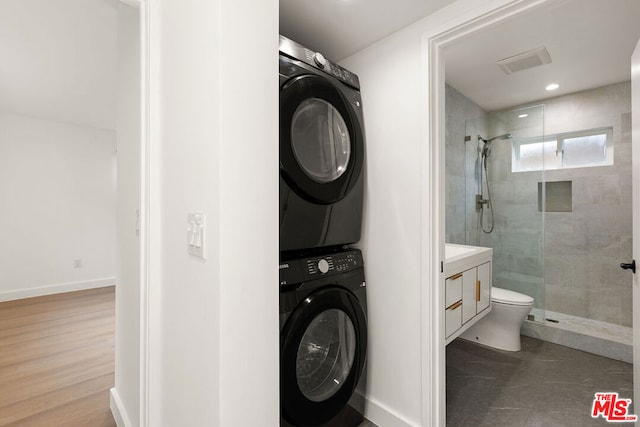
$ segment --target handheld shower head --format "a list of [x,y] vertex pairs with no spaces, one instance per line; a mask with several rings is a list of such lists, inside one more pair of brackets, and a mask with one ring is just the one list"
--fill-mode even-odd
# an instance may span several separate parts
[[498,140],[509,139],[513,138],[513,135],[510,133],[505,133],[507,134],[500,135],[492,138],[487,141],[484,141],[490,143],[495,140],[498,139]]
[[510,139],[514,136],[510,133],[505,133],[507,134],[500,135],[487,140],[478,135],[478,140],[483,142],[484,144],[481,150],[481,157],[485,159],[485,166],[486,164],[486,158],[490,156],[491,152],[491,143],[495,140],[499,140]]
[[478,134],[478,140],[482,141],[485,144],[489,144],[493,142],[494,140],[499,139],[497,140],[510,139],[514,136],[510,133],[505,133],[507,134],[500,135],[487,140],[487,139],[482,138],[482,136]]

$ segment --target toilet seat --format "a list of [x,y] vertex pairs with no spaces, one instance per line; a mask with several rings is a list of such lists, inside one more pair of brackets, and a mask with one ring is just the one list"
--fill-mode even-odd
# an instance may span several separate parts
[[497,303],[509,305],[524,306],[533,305],[534,299],[527,295],[505,289],[494,287],[492,287],[491,292],[491,298],[492,302]]

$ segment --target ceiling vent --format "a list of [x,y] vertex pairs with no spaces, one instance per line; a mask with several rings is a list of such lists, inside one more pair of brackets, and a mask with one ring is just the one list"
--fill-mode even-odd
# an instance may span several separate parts
[[545,47],[541,47],[504,59],[497,61],[497,63],[504,72],[509,75],[516,72],[535,67],[546,64],[551,63],[551,58],[549,53]]

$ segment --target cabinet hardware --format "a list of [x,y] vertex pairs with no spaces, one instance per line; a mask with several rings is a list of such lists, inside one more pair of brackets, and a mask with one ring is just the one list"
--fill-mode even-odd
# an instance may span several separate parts
[[455,280],[463,276],[463,273],[459,273],[453,276],[449,277],[450,280]]
[[460,300],[453,304],[449,307],[448,306],[447,310],[454,310],[458,308],[462,305],[462,300]]
[[479,302],[480,300],[481,280],[477,280],[476,285],[476,301]]

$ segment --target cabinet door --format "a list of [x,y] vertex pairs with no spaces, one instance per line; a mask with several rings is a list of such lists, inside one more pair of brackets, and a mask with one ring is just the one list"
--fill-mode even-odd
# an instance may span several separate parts
[[477,267],[478,275],[477,279],[479,283],[479,288],[477,302],[477,311],[478,313],[482,311],[490,306],[491,296],[491,288],[492,284],[491,273],[491,264],[492,263],[488,262]]
[[476,315],[476,289],[477,269],[475,268],[463,272],[462,285],[462,323],[464,324]]

